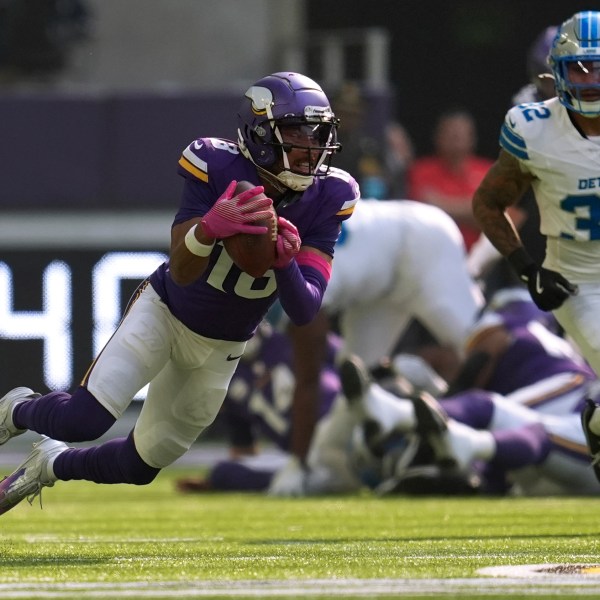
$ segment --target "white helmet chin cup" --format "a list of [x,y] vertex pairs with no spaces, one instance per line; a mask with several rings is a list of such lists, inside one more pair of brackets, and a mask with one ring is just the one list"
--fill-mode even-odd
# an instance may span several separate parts
[[276,176],[278,180],[282,182],[286,187],[299,192],[306,190],[314,181],[314,177],[296,174],[290,171],[284,170]]
[[592,118],[597,118],[600,114],[600,101],[592,102],[588,102],[581,100],[573,100],[572,104],[576,107],[572,109],[580,114],[585,117]]

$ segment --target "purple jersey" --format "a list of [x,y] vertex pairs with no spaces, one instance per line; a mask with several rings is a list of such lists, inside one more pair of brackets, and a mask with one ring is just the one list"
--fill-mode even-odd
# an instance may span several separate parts
[[[289,339],[286,335],[267,326],[261,326],[238,365],[222,409],[222,414],[228,425],[230,432],[230,441],[233,446],[243,447],[252,445],[256,440],[257,435],[270,440],[282,450],[288,451],[290,442],[291,416],[292,399],[295,385],[292,364],[292,349]],[[335,357],[341,346],[341,339],[331,333],[328,338],[327,360],[321,372],[320,393],[317,406],[319,419],[328,413],[336,396],[341,391],[339,377],[334,367]]]
[[[248,340],[277,297],[277,290],[274,273],[271,269],[261,278],[253,278],[236,267],[220,242],[214,246],[207,268],[201,277],[190,285],[183,287],[176,285],[170,277],[168,260],[149,277],[151,284],[174,315],[192,331],[209,338],[236,341]],[[173,224],[178,224],[203,215],[211,208],[232,180],[245,180],[261,185],[255,166],[240,153],[237,143],[217,138],[203,138],[196,140],[185,149],[179,163],[179,173],[186,179],[180,206]],[[298,229],[303,245],[316,248],[332,256],[342,220],[349,218],[358,199],[358,185],[348,173],[332,168],[327,176],[315,179],[314,183],[291,204],[276,207],[277,213],[292,222]]]
[[566,340],[551,331],[536,319],[528,321],[517,317],[512,311],[502,311],[488,315],[483,320],[488,326],[501,325],[511,334],[512,340],[510,347],[498,360],[492,375],[485,389],[506,395],[524,387],[561,373],[569,373],[580,374],[585,382],[597,379],[594,372]]

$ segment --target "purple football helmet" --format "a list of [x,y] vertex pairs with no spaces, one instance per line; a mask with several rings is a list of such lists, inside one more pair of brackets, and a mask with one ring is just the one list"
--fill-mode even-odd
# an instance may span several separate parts
[[527,56],[527,70],[530,81],[535,86],[538,91],[540,99],[548,99],[555,95],[554,82],[554,78],[552,74],[552,70],[548,62],[549,53],[558,30],[558,26],[549,26],[539,34],[530,47]]
[[[302,191],[312,184],[314,177],[321,177],[327,174],[332,154],[340,149],[340,145],[337,141],[337,128],[339,121],[331,110],[329,100],[319,85],[311,79],[301,74],[289,72],[278,72],[262,78],[248,89],[239,112],[238,140],[242,153],[260,169],[273,175],[286,187],[296,191]],[[294,148],[302,148],[308,151],[309,156],[318,150],[318,159],[311,162],[308,174],[293,172],[287,159],[287,153]],[[282,127],[306,128],[310,139],[315,140],[316,145],[300,145],[284,142],[281,132]],[[281,159],[284,168],[279,172],[272,171],[277,165]]]
[[550,50],[558,29],[558,26],[549,26],[542,31],[536,38],[530,47],[527,56],[527,70],[530,78],[534,83],[537,76],[544,73],[551,74],[551,69],[548,60]]

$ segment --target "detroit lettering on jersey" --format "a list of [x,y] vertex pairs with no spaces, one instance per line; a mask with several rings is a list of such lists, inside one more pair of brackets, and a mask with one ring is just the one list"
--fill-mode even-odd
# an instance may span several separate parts
[[593,177],[595,178],[584,179],[580,179],[578,183],[578,189],[583,190],[600,189],[600,177]]
[[[168,260],[149,277],[151,284],[176,317],[192,331],[209,338],[236,341],[247,340],[252,336],[257,326],[277,297],[277,290],[274,273],[271,269],[261,278],[253,278],[236,267],[220,242],[215,245],[205,272],[198,280],[182,289],[170,279]],[[178,224],[203,215],[211,208],[232,180],[247,180],[260,186],[256,169],[252,163],[241,155],[236,143],[220,138],[201,138],[193,142],[184,150],[179,163],[178,171],[185,181],[180,205],[173,224]],[[359,195],[357,183],[349,174],[338,169],[332,169],[327,177],[317,179],[293,204],[277,209],[278,214],[294,223],[298,229],[303,245],[310,246],[332,255],[339,231],[340,223],[351,215]]]

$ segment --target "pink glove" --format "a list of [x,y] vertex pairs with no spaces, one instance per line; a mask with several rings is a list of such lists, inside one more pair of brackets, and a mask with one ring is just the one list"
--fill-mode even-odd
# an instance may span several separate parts
[[285,268],[298,253],[300,249],[301,243],[297,228],[289,221],[279,216],[277,221],[278,229],[278,234],[276,244],[276,259],[273,265],[274,268]]
[[227,238],[239,233],[260,234],[267,233],[268,229],[266,226],[259,226],[247,224],[262,220],[269,220],[272,216],[272,200],[264,196],[264,188],[259,185],[234,196],[237,183],[234,179],[217,201],[201,220],[203,230],[206,235],[215,238]]

